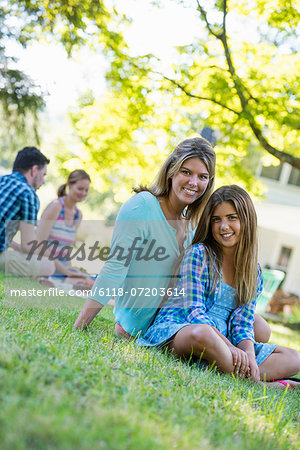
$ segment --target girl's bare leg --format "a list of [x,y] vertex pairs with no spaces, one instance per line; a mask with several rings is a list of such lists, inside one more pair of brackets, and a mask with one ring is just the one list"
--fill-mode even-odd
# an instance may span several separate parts
[[270,326],[268,324],[260,315],[256,314],[255,313],[254,330],[254,337],[256,342],[268,343],[266,342],[268,342],[270,338],[271,332]]
[[[274,351],[259,367],[260,373],[260,377],[262,381],[271,381],[295,375],[300,371],[300,354],[295,350],[285,347],[278,346]],[[290,384],[296,384],[291,382]]]
[[199,357],[202,355],[202,358],[206,360],[211,364],[215,362],[217,368],[223,372],[230,373],[234,372],[233,360],[232,355],[227,345],[209,325],[201,324],[196,325],[188,325],[178,331],[173,340],[169,345],[169,349],[175,352],[180,357],[188,358],[192,355]]

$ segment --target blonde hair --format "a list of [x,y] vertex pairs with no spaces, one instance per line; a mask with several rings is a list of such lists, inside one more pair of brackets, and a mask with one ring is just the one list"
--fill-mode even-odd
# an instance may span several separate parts
[[206,166],[209,173],[209,180],[208,185],[203,195],[194,202],[187,206],[185,216],[187,220],[191,220],[192,226],[196,226],[199,220],[202,211],[213,189],[215,173],[215,166],[216,158],[215,153],[210,143],[203,138],[194,138],[190,139],[187,139],[178,144],[174,150],[169,156],[162,166],[155,181],[148,187],[142,185],[132,190],[137,193],[144,191],[148,191],[157,197],[168,197],[171,191],[172,177],[178,173],[185,160],[192,158],[199,158]]
[[211,282],[214,290],[218,281],[220,283],[223,259],[223,255],[221,247],[214,239],[212,233],[211,219],[215,208],[223,202],[230,202],[234,207],[238,215],[241,225],[240,238],[237,244],[234,257],[234,262],[235,274],[234,281],[236,289],[236,304],[241,305],[246,304],[256,297],[257,287],[257,274],[258,268],[257,245],[257,217],[253,203],[248,193],[240,187],[235,185],[231,185],[221,187],[214,192],[208,201],[204,209],[194,236],[192,245],[202,243],[205,247],[209,265],[209,270]]
[[76,169],[70,173],[66,183],[63,184],[58,188],[57,193],[58,197],[62,197],[66,195],[66,189],[68,185],[71,185],[83,179],[85,179],[91,182],[90,176],[84,170],[80,169]]

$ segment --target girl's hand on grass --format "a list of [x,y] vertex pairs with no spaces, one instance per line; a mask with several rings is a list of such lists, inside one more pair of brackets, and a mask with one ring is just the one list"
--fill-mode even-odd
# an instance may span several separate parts
[[235,376],[240,375],[238,376],[244,377],[247,375],[249,368],[249,362],[247,353],[240,349],[232,345],[229,348],[232,354],[234,368],[233,372]]

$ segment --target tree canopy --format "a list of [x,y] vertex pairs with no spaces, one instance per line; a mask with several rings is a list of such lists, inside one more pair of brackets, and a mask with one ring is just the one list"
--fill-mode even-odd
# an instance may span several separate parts
[[[168,143],[168,150],[176,142],[195,133],[199,134],[204,127],[215,130],[217,136],[218,174],[222,182],[241,181],[251,192],[259,192],[260,188],[253,176],[256,162],[263,154],[289,164],[300,170],[300,154],[298,144],[300,135],[299,80],[300,59],[298,48],[300,2],[282,0],[232,1],[220,0],[207,3],[196,0],[176,1],[184,7],[194,7],[199,20],[199,30],[203,30],[190,44],[177,49],[177,56],[171,67],[162,69],[162,62],[154,55],[132,56],[127,49],[117,54],[107,75],[110,92],[109,121],[118,123],[120,112],[111,105],[126,105],[123,112],[124,130],[132,130],[127,134],[119,130],[118,125],[110,128],[109,147],[119,148],[126,142],[127,151],[118,158],[118,164],[122,165],[128,155],[134,155],[139,147],[142,155],[144,146],[151,145],[155,154],[155,147]],[[77,130],[94,161],[102,154],[95,143],[98,135],[105,139],[107,104],[95,100],[94,106],[82,107],[77,115]],[[89,122],[89,138],[83,127],[78,125]],[[115,167],[110,155],[110,160],[106,160],[107,167]],[[91,110],[97,106],[103,113],[93,114]],[[158,159],[165,157],[165,152],[159,151]],[[157,7],[163,6],[163,1],[156,1]]]
[[22,138],[27,137],[39,144],[39,139],[37,125],[37,115],[45,105],[44,99],[45,93],[31,80],[29,76],[17,68],[17,59],[7,55],[6,48],[8,41],[17,42],[25,47],[30,43],[40,38],[60,42],[65,48],[69,55],[75,49],[86,44],[98,46],[109,55],[119,51],[124,45],[122,35],[117,28],[124,17],[119,15],[112,7],[108,8],[102,0],[61,0],[57,1],[33,0],[1,0],[0,5],[0,112],[3,124],[0,133],[2,140],[2,147],[9,147],[11,142],[16,143],[20,134]]
[[[89,167],[99,188],[113,192],[117,201],[122,201],[131,187],[139,182],[148,183],[167,154],[180,140],[201,133],[203,129],[213,130],[216,137],[216,149],[218,160],[218,179],[222,182],[241,182],[254,193],[259,193],[261,187],[254,179],[255,165],[261,156],[269,156],[269,161],[280,160],[300,169],[298,142],[300,137],[299,78],[300,58],[298,48],[300,0],[216,0],[209,2],[198,0],[172,0],[183,7],[193,8],[199,22],[199,33],[190,44],[178,48],[172,64],[168,67],[154,54],[134,55],[122,36],[122,24],[130,22],[112,7],[119,3],[100,0],[47,1],[43,0],[12,0],[8,9],[8,2],[2,1],[0,11],[1,32],[0,37],[0,56],[2,61],[5,39],[17,39],[23,46],[40,37],[61,41],[70,55],[75,48],[85,45],[104,51],[108,62],[107,81],[107,92],[101,99],[89,94],[80,99],[77,110],[72,113],[73,124],[81,143],[81,152],[62,155],[62,159],[70,159],[70,164],[81,163]],[[20,91],[32,96],[32,110],[36,112],[44,106],[41,93],[25,78],[27,89]],[[165,0],[148,1],[159,8],[164,6]],[[12,105],[21,103],[16,95],[11,101]],[[15,105],[10,111],[17,111]]]
[[[181,49],[181,53],[191,55],[193,60],[188,67],[176,70],[176,77],[167,79],[185,95],[197,100],[210,102],[221,107],[230,119],[228,122],[236,127],[246,125],[264,149],[281,161],[300,169],[300,162],[298,144],[300,126],[299,83],[300,54],[295,50],[299,25],[300,2],[260,0],[256,2],[239,2],[223,0],[215,2],[214,9],[218,13],[216,21],[206,9],[205,2],[197,1],[197,10],[201,19],[205,24],[208,34],[208,41],[204,45],[199,42],[199,49],[194,46]],[[232,20],[239,20],[249,27],[249,33],[254,30],[256,39],[242,39],[231,32]],[[201,71],[210,70],[206,80],[199,80]]]

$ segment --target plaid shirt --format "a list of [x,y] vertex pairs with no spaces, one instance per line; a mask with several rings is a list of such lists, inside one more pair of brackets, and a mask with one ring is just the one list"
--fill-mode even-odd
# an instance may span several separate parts
[[[205,247],[201,244],[197,244],[187,251],[181,265],[180,274],[180,278],[175,288],[173,288],[173,294],[163,306],[159,312],[155,320],[156,323],[165,322],[199,324],[206,324],[216,326],[213,320],[208,314],[215,302],[219,294],[220,288],[220,282],[217,282],[215,290],[212,290],[212,284],[209,275],[209,267],[208,260],[205,256]],[[244,339],[248,339],[254,342],[254,334],[253,327],[256,304],[256,300],[262,289],[262,278],[260,266],[258,268],[257,291],[256,297],[248,304],[237,307],[232,313],[230,317],[228,326],[229,334],[229,339],[235,346]]]
[[35,191],[28,183],[25,177],[18,172],[13,172],[11,174],[0,177],[0,253],[9,247],[12,240],[19,228],[19,222],[20,220],[35,224],[36,224],[39,207],[39,200]]

